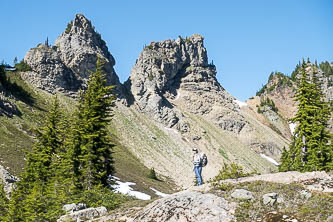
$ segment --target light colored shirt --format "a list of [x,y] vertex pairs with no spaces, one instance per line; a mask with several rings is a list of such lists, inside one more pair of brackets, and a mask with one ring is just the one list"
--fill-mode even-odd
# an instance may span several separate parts
[[194,166],[199,166],[201,163],[201,158],[199,153],[195,153],[193,156],[193,162]]

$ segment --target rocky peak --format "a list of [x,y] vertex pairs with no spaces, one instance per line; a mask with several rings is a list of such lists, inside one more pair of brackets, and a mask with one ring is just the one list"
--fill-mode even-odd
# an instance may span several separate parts
[[74,20],[70,23],[65,31],[59,36],[55,42],[55,45],[60,53],[61,58],[64,63],[65,64],[81,77],[85,80],[89,75],[91,71],[95,70],[96,66],[97,56],[105,60],[104,70],[108,75],[110,83],[114,85],[119,85],[119,80],[113,68],[115,64],[115,60],[108,50],[105,41],[101,39],[101,35],[97,33],[89,20],[85,18],[82,14],[77,14]]
[[97,58],[99,57],[105,61],[104,67],[104,71],[107,75],[108,84],[117,86],[118,91],[120,91],[120,84],[119,79],[114,70],[115,60],[108,50],[105,41],[102,39],[100,34],[96,32],[90,21],[81,14],[77,14],[74,19],[68,24],[66,29],[56,40],[54,46],[48,46],[40,43],[36,48],[29,50],[23,60],[32,67],[33,72],[24,73],[23,75],[24,79],[28,80],[36,86],[52,93],[56,91],[75,92],[81,87],[85,87],[91,71],[95,71]]
[[[175,107],[183,107],[190,112],[204,114],[211,114],[211,116],[221,128],[239,132],[245,123],[236,122],[243,117],[235,118],[231,111],[236,109],[236,105],[233,102],[234,98],[229,95],[218,82],[216,78],[216,69],[214,65],[208,63],[207,52],[203,42],[203,38],[201,35],[195,34],[185,39],[180,37],[176,40],[169,40],[158,42],[153,42],[144,48],[131,72],[131,75],[125,86],[130,90],[136,103],[141,111],[153,114],[154,118],[168,126],[172,127],[177,124],[177,127],[182,127],[181,118],[183,115]],[[174,106],[178,101],[182,101],[180,105]],[[218,106],[217,111],[213,109]]]
[[92,33],[95,31],[94,28],[91,23],[85,16],[81,14],[77,14],[74,19],[74,20],[71,21],[69,27],[69,31],[66,30],[68,34],[69,33],[82,33],[80,34],[87,33]]

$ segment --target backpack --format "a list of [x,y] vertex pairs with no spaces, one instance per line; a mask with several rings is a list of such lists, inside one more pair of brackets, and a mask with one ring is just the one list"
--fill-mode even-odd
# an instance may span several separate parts
[[202,167],[205,167],[207,165],[208,161],[208,159],[205,153],[201,153],[200,155]]

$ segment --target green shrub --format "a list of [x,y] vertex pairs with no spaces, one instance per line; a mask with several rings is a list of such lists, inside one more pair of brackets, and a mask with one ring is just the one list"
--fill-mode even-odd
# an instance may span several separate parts
[[70,32],[72,25],[72,21],[68,23],[66,28],[65,33],[68,34]]
[[95,186],[94,188],[80,193],[76,198],[75,202],[78,203],[84,203],[89,207],[98,207],[103,206],[110,210],[117,208],[120,204],[134,198],[117,193],[115,193],[107,187],[99,186]]
[[[260,103],[260,107],[262,107],[267,106],[271,108],[272,110],[273,111],[277,113],[278,111],[277,107],[275,105],[274,101],[270,99],[267,97],[266,99],[262,99]],[[262,113],[262,109],[261,111],[258,107],[258,113]]]
[[21,62],[16,64],[15,65],[16,70],[21,72],[32,71],[32,69],[28,64],[23,61],[25,60],[21,60]]
[[235,179],[248,176],[252,174],[246,173],[244,172],[242,166],[239,165],[235,163],[232,163],[229,165],[225,163],[224,163],[221,170],[219,171],[218,175],[214,177],[212,181],[215,182],[222,180],[231,179]]
[[151,168],[149,174],[148,173],[148,178],[155,180],[158,180],[158,178],[154,169],[155,168]]
[[150,73],[149,71],[148,76],[149,81],[152,81],[154,78],[154,76],[151,71]]
[[153,46],[151,45],[147,45],[149,46],[144,47],[150,50],[153,50]]

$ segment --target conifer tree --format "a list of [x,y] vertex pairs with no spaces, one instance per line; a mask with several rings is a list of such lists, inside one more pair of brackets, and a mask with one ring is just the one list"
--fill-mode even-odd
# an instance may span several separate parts
[[107,85],[105,75],[102,71],[103,65],[104,63],[98,58],[97,63],[96,71],[91,73],[88,83],[88,87],[85,92],[81,94],[78,110],[75,115],[75,123],[72,132],[70,144],[72,157],[71,158],[73,164],[74,180],[75,185],[78,189],[85,190],[91,189],[96,185],[108,185],[108,176],[113,173],[112,158],[111,151],[113,146],[109,136],[107,126],[110,121],[111,113],[111,108],[114,98],[112,91],[113,87]]
[[58,159],[61,148],[63,145],[64,136],[62,124],[62,114],[59,108],[59,103],[57,97],[54,100],[53,105],[46,119],[44,126],[37,130],[37,141],[34,145],[31,152],[27,155],[27,161],[25,169],[17,186],[12,195],[6,220],[9,221],[48,221],[53,220],[57,217],[51,213],[52,209],[56,211],[61,207],[58,201],[58,193],[55,189],[54,182],[57,167],[52,163],[57,163],[56,159]]
[[8,202],[9,202],[4,190],[4,186],[0,181],[0,221],[2,221],[6,218],[3,218],[6,216],[8,209]]
[[329,141],[330,137],[326,129],[328,120],[330,113],[327,103],[323,101],[320,84],[316,75],[316,70],[313,66],[314,71],[312,77],[305,69],[312,64],[303,62],[301,72],[301,76],[295,98],[298,103],[298,111],[296,115],[291,121],[298,123],[292,143],[291,143],[289,151],[284,150],[281,160],[281,164],[279,167],[280,171],[296,170],[300,171],[329,170],[332,169],[333,151]]

